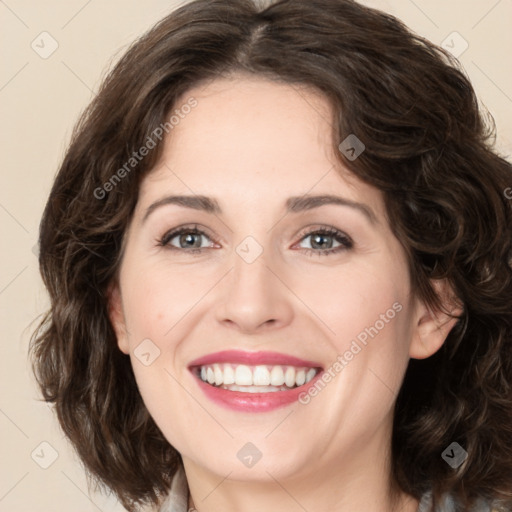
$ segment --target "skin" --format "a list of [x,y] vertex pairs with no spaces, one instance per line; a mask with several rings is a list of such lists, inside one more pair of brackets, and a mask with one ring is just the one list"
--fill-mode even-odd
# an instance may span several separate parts
[[[389,456],[394,404],[410,357],[427,358],[439,349],[456,321],[443,314],[432,312],[412,294],[404,249],[390,231],[381,192],[360,181],[338,162],[329,143],[331,111],[326,99],[314,91],[238,74],[190,90],[179,105],[192,95],[199,103],[169,134],[159,164],[142,180],[137,207],[129,228],[118,282],[111,287],[110,313],[121,351],[130,355],[136,380],[147,408],[168,441],[181,453],[195,509],[202,511],[350,511],[359,510],[415,512],[418,501],[401,493],[396,504],[391,503]],[[327,369],[365,327],[373,325],[396,302],[403,308],[308,404],[297,403],[265,413],[238,412],[221,407],[204,396],[187,366],[195,358],[222,350],[275,351],[318,362]],[[373,224],[357,208],[330,204],[299,213],[285,213],[286,198],[305,195],[334,194],[366,205],[376,217]],[[207,195],[219,201],[221,215],[170,204],[157,208],[143,221],[148,206],[170,195]],[[158,239],[175,227],[196,224],[209,235],[198,239],[204,251],[193,255],[179,236],[172,239],[174,250],[158,245]],[[351,237],[354,247],[327,255],[340,244],[328,236],[323,246],[314,246],[314,237],[307,234],[331,226]],[[253,237],[264,252],[249,265],[235,250],[247,236]],[[149,339],[161,352],[149,366],[143,365],[133,352],[143,339]],[[248,469],[237,457],[237,452],[249,441],[264,454],[257,464]],[[438,293],[450,293],[445,282],[435,282]]]

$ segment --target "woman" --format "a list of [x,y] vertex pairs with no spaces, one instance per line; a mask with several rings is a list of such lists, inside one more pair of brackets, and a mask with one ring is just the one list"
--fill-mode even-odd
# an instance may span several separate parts
[[414,35],[392,17],[348,0],[281,0],[259,7],[249,0],[219,1],[195,0],[173,12],[130,48],[108,77],[78,125],[51,192],[40,227],[40,265],[52,306],[33,339],[34,369],[46,401],[54,402],[60,423],[92,476],[115,492],[128,511],[149,504],[160,510],[385,511],[512,510],[512,334],[511,203],[504,194],[511,182],[511,166],[493,151],[470,84],[444,51]]

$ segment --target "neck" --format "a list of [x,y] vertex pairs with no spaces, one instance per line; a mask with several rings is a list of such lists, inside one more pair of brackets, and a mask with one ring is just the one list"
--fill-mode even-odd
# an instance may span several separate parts
[[323,454],[301,471],[281,476],[278,470],[271,467],[261,468],[255,479],[238,479],[227,469],[224,474],[213,472],[183,456],[183,460],[191,497],[188,509],[203,512],[222,510],[226,512],[259,512],[263,510],[271,510],[277,512],[302,512],[306,511],[325,512],[348,512],[368,510],[375,512],[416,512],[419,504],[416,499],[398,490],[394,490],[391,474],[389,450],[382,450],[383,440],[379,437],[368,443],[363,443],[340,455],[330,458]]

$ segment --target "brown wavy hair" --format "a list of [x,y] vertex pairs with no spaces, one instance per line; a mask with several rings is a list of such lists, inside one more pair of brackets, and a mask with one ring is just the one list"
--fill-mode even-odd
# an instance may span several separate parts
[[[191,87],[239,72],[293,85],[313,87],[328,99],[333,109],[332,143],[335,148],[350,134],[355,134],[367,147],[353,162],[338,151],[339,161],[361,179],[383,192],[391,227],[407,253],[414,293],[434,309],[443,307],[430,280],[446,278],[463,306],[463,313],[438,352],[427,360],[411,360],[396,404],[392,443],[393,478],[398,488],[418,499],[432,489],[435,503],[448,491],[460,502],[461,510],[468,511],[478,497],[495,500],[512,510],[512,201],[505,196],[512,183],[512,166],[493,149],[494,125],[491,116],[483,117],[471,85],[455,59],[434,44],[414,34],[394,17],[348,0],[280,0],[257,4],[255,0],[195,0],[178,8],[135,42],[107,75],[99,91],[78,122],[51,191],[40,225],[40,270],[52,304],[34,333],[30,345],[33,368],[45,401],[54,403],[59,423],[81,457],[89,477],[100,486],[112,489],[126,509],[135,512],[140,504],[159,504],[181,462],[179,454],[167,441],[147,411],[139,393],[129,359],[118,348],[108,313],[108,288],[116,279],[122,255],[123,238],[136,205],[141,179],[152,169],[161,154],[161,142],[114,186],[104,186],[162,124]],[[455,440],[470,454],[460,468],[452,469],[440,455]]]

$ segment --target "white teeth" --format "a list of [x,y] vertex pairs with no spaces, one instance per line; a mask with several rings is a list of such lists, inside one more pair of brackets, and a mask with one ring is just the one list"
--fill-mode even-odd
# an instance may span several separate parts
[[243,365],[238,365],[235,371],[235,382],[237,386],[245,385],[249,385],[249,386],[253,384],[253,378],[251,369],[247,366]]
[[289,389],[285,386],[278,387],[270,386],[244,386],[231,385],[227,386],[221,386],[225,389],[232,391],[237,391],[251,393],[264,393],[276,391],[285,391]]
[[270,380],[271,385],[276,386],[280,386],[284,384],[285,380],[284,373],[282,367],[278,366],[274,366],[271,371],[270,374]]
[[316,374],[316,370],[312,369],[310,369],[307,373],[305,382],[307,383],[313,379]]
[[227,363],[221,364],[216,363],[209,365],[205,365],[200,368],[199,375],[202,380],[218,387],[220,386],[233,391],[246,391],[251,393],[275,391],[285,390],[306,384],[314,378],[318,373],[318,369],[310,368],[275,365],[264,365],[250,366],[241,364],[239,365]]
[[294,368],[292,367],[288,367],[285,373],[284,377],[286,386],[291,387],[295,386],[296,373]]
[[266,386],[270,385],[270,373],[266,366],[256,366],[253,372],[253,384],[256,386]]
[[224,367],[223,384],[227,385],[234,384],[235,382],[235,372],[234,370],[230,364],[225,364]]
[[223,383],[223,372],[219,365],[217,364],[215,364],[213,368],[214,371],[215,383],[217,386]]

